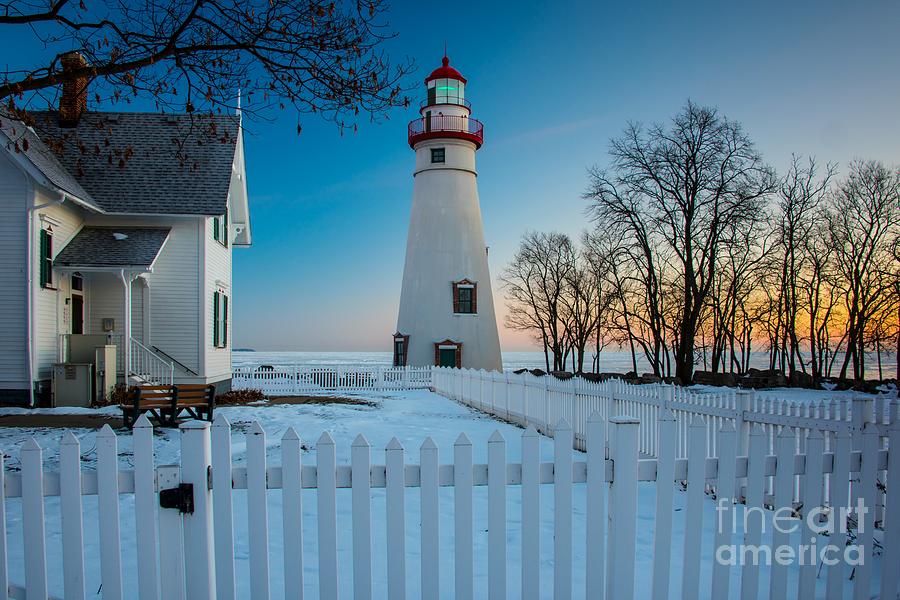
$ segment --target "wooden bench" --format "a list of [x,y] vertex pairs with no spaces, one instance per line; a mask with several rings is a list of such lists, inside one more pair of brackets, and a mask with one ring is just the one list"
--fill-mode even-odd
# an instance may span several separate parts
[[177,398],[173,420],[173,425],[182,412],[186,413],[193,419],[212,421],[215,404],[215,386],[208,384],[180,384],[175,386]]
[[127,427],[131,428],[141,414],[146,412],[161,426],[166,426],[174,424],[173,416],[176,412],[177,392],[175,386],[162,386],[142,385],[129,388],[125,400],[120,406],[123,413],[123,424]]
[[175,386],[156,386],[148,385],[134,386],[129,389],[126,399],[120,406],[123,412],[123,422],[126,427],[133,427],[140,414],[147,413],[161,426],[176,426],[179,417],[183,412],[195,419],[212,421],[215,404],[215,386],[206,384],[183,384]]

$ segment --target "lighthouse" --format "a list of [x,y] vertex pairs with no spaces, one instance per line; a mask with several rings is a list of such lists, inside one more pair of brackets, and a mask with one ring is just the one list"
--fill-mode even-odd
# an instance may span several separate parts
[[476,153],[483,143],[483,124],[471,116],[471,105],[465,96],[466,80],[445,55],[441,65],[425,79],[427,96],[420,106],[420,117],[408,123],[408,141],[415,154],[413,194],[397,328],[393,338],[394,366],[423,366],[430,365],[501,370],[501,355],[477,185]]

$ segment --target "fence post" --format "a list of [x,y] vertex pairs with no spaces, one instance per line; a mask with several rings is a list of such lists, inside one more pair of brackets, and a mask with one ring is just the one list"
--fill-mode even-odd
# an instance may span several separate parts
[[675,450],[676,442],[675,419],[667,404],[673,392],[673,387],[669,385],[664,388],[663,398],[665,402],[659,413],[659,437],[657,449],[656,506],[656,525],[654,535],[652,599],[663,600],[668,596],[672,543]]
[[[892,494],[888,493],[885,504],[885,548],[883,558],[883,565],[896,565],[900,556],[900,502],[900,492],[895,487]],[[889,456],[887,480],[889,485],[893,482],[895,486],[900,484],[900,462],[896,454],[900,448],[900,424],[897,420],[897,400],[895,399],[891,407],[891,422],[888,448],[895,453],[893,457]],[[898,586],[898,572],[896,568],[887,568],[882,571],[881,589],[880,598],[896,597]]]
[[[160,589],[162,598],[176,600],[181,600],[185,598],[184,574],[184,542],[182,532],[182,517],[177,509],[164,509],[159,509],[159,546],[161,582]],[[159,490],[177,487],[180,481],[180,468],[176,465],[163,465],[157,468],[157,477]]]
[[455,557],[455,590],[457,599],[464,600],[473,598],[473,498],[472,492],[473,480],[473,456],[472,443],[465,434],[461,433],[454,444],[454,515],[455,541],[454,545]]
[[572,598],[572,510],[573,428],[563,417],[554,427],[554,598]]
[[185,552],[186,597],[192,599],[205,599],[212,600],[217,597],[215,583],[213,553],[211,492],[209,482],[211,459],[210,422],[194,420],[181,424],[181,482],[193,485],[194,510],[183,515],[183,528]]
[[134,499],[138,568],[138,579],[139,597],[143,600],[155,599],[159,597],[159,580],[157,568],[157,499],[155,491],[156,477],[153,443],[153,427],[146,415],[142,414],[133,426],[133,441],[135,488]]
[[302,471],[301,440],[294,427],[288,427],[281,440],[282,460],[282,515],[283,533],[285,598],[303,598],[303,560],[302,556],[303,542],[302,519]]
[[607,568],[606,559],[606,528],[608,516],[606,491],[602,488],[606,485],[606,422],[599,412],[595,412],[588,418],[586,432],[587,460],[587,505],[592,508],[586,511],[585,519],[587,544],[586,553],[586,598],[604,600]]
[[611,530],[610,547],[616,549],[609,554],[610,563],[607,598],[625,599],[634,598],[634,588],[637,506],[637,494],[638,440],[639,420],[632,417],[622,416],[612,418],[609,422],[612,428],[611,438],[613,442],[613,480],[610,487],[612,513],[610,517],[615,526]]
[[221,412],[215,416],[211,430],[211,441],[213,445],[213,466],[214,530],[217,600],[232,600],[236,597],[235,584],[233,503],[232,492],[231,424]]
[[[8,589],[8,564],[7,560],[8,556],[7,539],[6,513],[5,509],[6,505],[4,455],[0,451],[0,507],[4,507],[0,512],[0,590]],[[80,477],[80,464],[79,466],[79,479]],[[81,509],[79,500],[79,510]]]
[[550,423],[550,391],[549,387],[550,383],[550,375],[543,375],[543,396],[544,418],[543,428],[544,432],[548,433],[552,431]]
[[24,580],[27,597],[47,598],[47,584],[44,509],[44,489],[42,449],[32,436],[21,447],[20,460],[22,472],[22,513],[24,557]]
[[870,421],[869,409],[870,407],[867,397],[861,394],[853,395],[851,415],[853,446],[853,451],[862,451],[863,431],[866,423]]
[[507,597],[507,565],[506,488],[507,484],[506,443],[501,433],[495,430],[488,440],[488,600],[499,600]]
[[404,449],[398,438],[392,437],[385,450],[386,478],[386,522],[387,558],[387,585],[388,597],[399,600],[405,600],[406,594],[405,533],[405,480]]
[[749,447],[750,430],[751,422],[746,419],[745,415],[753,410],[753,405],[754,392],[742,389],[737,391],[736,413],[735,428],[738,438],[737,456],[747,456]]
[[104,597],[113,600],[123,598],[122,567],[120,525],[120,518],[117,437],[108,424],[102,428],[97,437],[98,511],[102,517],[99,524],[100,532],[100,547],[101,579]]

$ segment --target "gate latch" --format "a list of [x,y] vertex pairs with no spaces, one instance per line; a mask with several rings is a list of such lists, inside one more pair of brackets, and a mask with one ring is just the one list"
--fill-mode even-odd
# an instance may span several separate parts
[[177,509],[182,514],[191,514],[194,512],[193,489],[193,484],[187,483],[180,483],[177,487],[160,490],[159,497],[160,507],[163,508]]

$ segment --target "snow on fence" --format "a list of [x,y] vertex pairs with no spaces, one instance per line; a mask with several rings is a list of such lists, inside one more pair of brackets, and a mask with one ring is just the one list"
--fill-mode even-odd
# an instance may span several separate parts
[[361,366],[263,366],[234,368],[231,385],[236,389],[258,389],[268,394],[293,395],[326,391],[348,391],[416,389],[430,387],[432,367],[393,367]]
[[[640,420],[629,416],[604,417],[596,412],[585,420],[585,460],[574,460],[572,427],[563,419],[554,425],[554,462],[540,462],[539,435],[532,426],[522,433],[522,462],[508,463],[505,438],[497,431],[488,439],[487,464],[473,464],[473,444],[462,433],[453,447],[452,464],[440,464],[437,445],[428,437],[419,449],[419,464],[406,464],[404,447],[394,438],[383,451],[384,464],[372,464],[372,448],[362,435],[352,443],[350,465],[336,463],[335,442],[326,432],[316,441],[316,464],[305,464],[300,438],[291,427],[280,439],[281,466],[268,464],[266,432],[255,422],[246,430],[246,464],[235,467],[231,457],[231,426],[221,414],[213,423],[194,421],[181,425],[181,466],[154,465],[153,428],[143,415],[134,428],[134,470],[119,470],[116,434],[106,425],[97,437],[97,471],[81,470],[79,441],[70,432],[62,436],[59,473],[43,470],[42,449],[32,438],[21,446],[21,473],[1,471],[4,509],[0,513],[0,583],[13,597],[48,598],[48,566],[43,498],[60,496],[63,594],[66,599],[85,598],[86,569],[98,566],[84,554],[83,496],[99,497],[99,570],[104,599],[123,599],[123,553],[120,519],[121,495],[133,495],[136,527],[135,547],[123,551],[136,554],[137,586],[126,595],[144,600],[229,599],[236,597],[234,520],[247,518],[250,589],[253,600],[268,600],[273,576],[282,576],[286,598],[299,598],[312,589],[303,580],[305,561],[316,565],[319,599],[334,599],[352,589],[353,598],[406,598],[410,578],[419,576],[423,598],[435,599],[448,589],[450,574],[457,599],[485,593],[473,585],[473,487],[487,486],[487,597],[506,598],[509,566],[521,574],[522,597],[539,597],[540,564],[552,564],[554,598],[629,599],[651,578],[653,599],[713,597],[757,598],[761,586],[767,598],[834,598],[896,597],[900,559],[900,519],[889,519],[879,542],[883,555],[875,556],[874,513],[850,511],[855,527],[849,534],[837,525],[843,506],[873,506],[880,491],[878,473],[888,470],[886,486],[900,481],[900,461],[890,461],[887,450],[879,450],[876,426],[865,426],[861,450],[855,452],[847,429],[837,431],[834,452],[826,452],[820,431],[809,434],[806,455],[796,453],[794,429],[786,425],[777,436],[774,455],[768,454],[766,434],[757,426],[749,434],[749,457],[737,454],[737,432],[727,421],[716,433],[719,457],[706,457],[707,432],[703,417],[695,417],[688,429],[687,457],[676,459],[677,420],[664,408],[657,419],[658,459],[640,459]],[[800,526],[802,543],[861,546],[862,564],[852,569],[844,562],[791,565],[776,561],[765,571],[751,561],[736,568],[715,560],[709,569],[701,569],[703,539],[714,525],[705,491],[711,481],[721,490],[745,489],[745,506],[723,493],[716,497],[723,523],[731,523],[731,514],[782,506],[778,520]],[[639,481],[656,483],[651,572],[636,574]],[[793,543],[769,518],[749,519],[746,531],[715,530],[716,549],[733,544],[786,545]],[[24,551],[23,572],[9,572],[5,515],[13,498],[20,498]],[[420,573],[408,572],[407,488],[419,488],[419,517]],[[337,497],[349,492],[352,519],[339,525],[352,528],[351,559],[346,567],[338,562]],[[282,556],[270,557],[269,491],[280,490],[284,543]],[[828,532],[800,519],[826,506],[823,490],[827,478],[835,491],[826,509],[840,515]],[[439,528],[439,490],[453,487],[453,524],[449,531]],[[573,591],[573,545],[586,549],[586,587]],[[573,531],[573,488],[585,486],[586,527]],[[552,555],[542,555],[540,513],[553,510]],[[303,519],[315,519],[316,557],[303,550]],[[387,563],[385,590],[373,583],[373,555],[383,552]],[[385,488],[384,515],[373,515],[373,488]],[[686,505],[680,511],[673,501],[676,481],[686,483]],[[805,483],[799,505],[791,500],[790,481],[799,476]],[[235,514],[233,490],[246,490],[246,514]],[[900,447],[900,428],[895,421],[889,432],[891,448]],[[441,556],[441,537],[453,538],[453,556]],[[890,515],[900,515],[900,494],[889,494]],[[315,506],[304,508],[303,489],[316,489]],[[509,487],[520,487],[521,504],[506,503]],[[510,529],[520,527],[521,546],[509,548]],[[383,528],[383,548],[373,546],[373,527]],[[681,574],[673,572],[673,552],[684,556]],[[672,535],[675,518],[683,519],[683,538]],[[553,487],[552,504],[541,499],[544,485]],[[768,498],[767,477],[776,480],[774,497]],[[521,514],[508,515],[510,506],[520,507]]]

